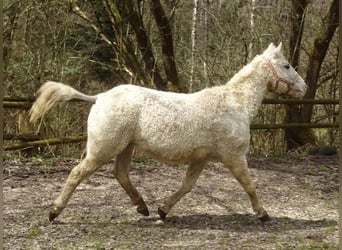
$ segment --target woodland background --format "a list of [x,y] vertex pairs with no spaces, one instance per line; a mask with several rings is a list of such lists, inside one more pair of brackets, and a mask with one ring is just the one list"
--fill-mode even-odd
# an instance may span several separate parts
[[[119,84],[128,83],[169,91],[190,92],[225,83],[242,67],[267,47],[270,42],[277,44],[282,41],[286,57],[310,86],[305,99],[338,99],[338,15],[338,0],[293,0],[289,1],[273,0],[195,0],[191,1],[177,0],[152,0],[56,1],[32,0],[22,1],[4,0],[4,88],[6,97],[33,97],[41,84],[48,80],[61,81],[89,94],[102,92]],[[26,110],[5,109],[4,134],[17,134],[20,130],[37,131],[45,138],[85,135],[89,104],[74,102],[57,106],[41,123],[34,127],[26,122]],[[283,129],[252,130],[251,153],[265,155],[282,154],[286,152],[305,152],[318,145],[338,145],[338,128],[289,128]],[[262,106],[253,123],[264,124],[309,122],[314,123],[337,123],[338,105],[285,105],[273,104]],[[41,147],[39,152],[49,156],[63,155],[68,156],[79,156],[84,148],[84,142],[74,144]],[[271,94],[268,98],[277,98]],[[10,152],[7,156],[18,153]]]

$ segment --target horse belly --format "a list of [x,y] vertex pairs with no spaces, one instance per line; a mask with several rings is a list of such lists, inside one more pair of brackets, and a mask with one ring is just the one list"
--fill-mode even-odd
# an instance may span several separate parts
[[156,131],[149,133],[146,132],[141,135],[139,139],[134,141],[135,144],[139,151],[143,151],[144,152],[155,159],[167,162],[186,162],[199,160],[206,159],[214,155],[216,150],[212,141],[209,137],[195,131],[186,131],[178,130],[178,132],[171,133],[170,131],[167,133],[160,133]]

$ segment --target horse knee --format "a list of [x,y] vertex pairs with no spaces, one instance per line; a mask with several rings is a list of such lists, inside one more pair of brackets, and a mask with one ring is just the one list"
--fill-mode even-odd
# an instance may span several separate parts
[[114,173],[114,177],[122,184],[125,184],[129,182],[129,173],[127,171],[123,171],[123,169],[118,169],[116,166],[113,172]]
[[127,161],[127,159],[122,159],[118,157],[117,157],[115,162],[114,169],[113,173],[114,173],[115,178],[125,180],[123,179],[128,179],[130,167],[130,161]]
[[187,184],[183,184],[182,189],[183,193],[185,194],[189,193],[192,189],[194,187],[195,183],[185,183]]
[[69,175],[69,177],[70,181],[75,182],[79,182],[87,178],[96,171],[97,168],[101,166],[101,164],[96,162],[97,161],[86,159],[84,159],[81,163],[72,169]]
[[251,194],[255,193],[256,189],[255,185],[252,181],[251,183],[242,183],[242,185],[244,189],[247,193]]

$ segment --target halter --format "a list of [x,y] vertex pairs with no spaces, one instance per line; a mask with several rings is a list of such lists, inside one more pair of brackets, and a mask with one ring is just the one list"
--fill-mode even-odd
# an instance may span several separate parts
[[269,59],[266,59],[265,62],[266,66],[271,70],[275,78],[276,78],[275,87],[272,87],[270,83],[267,86],[270,91],[277,93],[276,90],[278,89],[279,85],[280,81],[281,82],[285,83],[287,87],[287,91],[286,92],[281,94],[282,95],[286,95],[290,92],[292,88],[295,84],[295,83],[289,81],[279,76],[276,71],[274,67]]

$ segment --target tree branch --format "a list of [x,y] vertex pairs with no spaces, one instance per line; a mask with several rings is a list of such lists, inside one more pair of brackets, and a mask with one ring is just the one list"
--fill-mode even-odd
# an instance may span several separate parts
[[112,46],[113,44],[113,43],[107,36],[99,27],[92,23],[90,19],[86,16],[84,12],[83,13],[77,5],[75,1],[76,0],[68,0],[69,3],[71,7],[71,10],[77,15],[87,22],[100,36],[103,41]]

